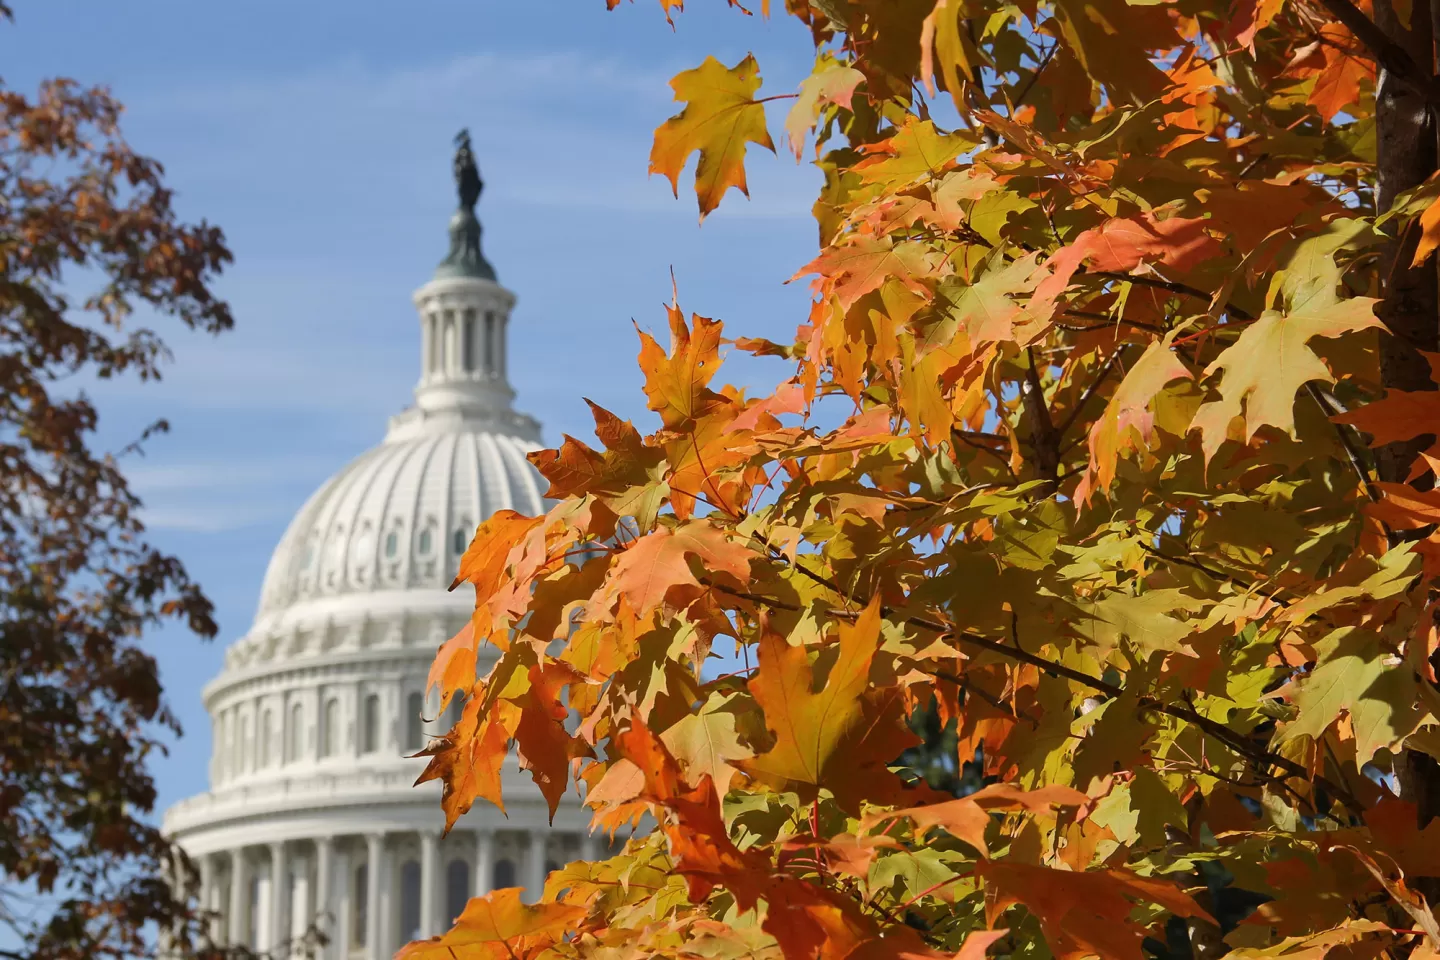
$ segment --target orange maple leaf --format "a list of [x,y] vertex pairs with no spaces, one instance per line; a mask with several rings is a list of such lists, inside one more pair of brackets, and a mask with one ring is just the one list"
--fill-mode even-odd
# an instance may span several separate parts
[[591,611],[603,619],[618,599],[625,598],[637,617],[646,617],[664,604],[672,589],[686,587],[698,589],[702,586],[690,569],[689,558],[696,557],[707,570],[726,574],[743,583],[749,582],[750,560],[758,556],[742,543],[732,539],[721,529],[703,521],[692,521],[673,528],[663,526],[636,541],[613,561],[606,580],[591,602]]
[[1122,450],[1132,445],[1134,435],[1138,435],[1139,443],[1148,443],[1153,431],[1153,415],[1148,408],[1156,396],[1169,382],[1194,376],[1171,351],[1175,333],[1171,331],[1161,340],[1152,343],[1125,376],[1107,404],[1104,413],[1092,426],[1089,436],[1089,466],[1075,492],[1076,503],[1086,504],[1095,490],[1107,490],[1113,480],[1118,459]]
[[644,780],[643,796],[671,810],[675,819],[664,826],[676,872],[686,877],[692,903],[703,903],[717,885],[731,892],[742,909],[749,910],[764,896],[769,882],[770,862],[756,851],[741,851],[731,840],[722,815],[720,799],[707,774],[693,787],[685,782],[678,763],[665,746],[645,724],[634,722],[611,740],[618,753],[637,767]]
[[985,833],[991,821],[991,812],[1012,811],[1046,812],[1057,806],[1086,807],[1092,799],[1078,790],[1060,785],[1052,785],[1031,791],[1022,790],[1011,784],[1002,783],[989,785],[965,797],[940,803],[889,812],[866,820],[865,826],[901,818],[909,819],[915,826],[917,840],[932,827],[940,827],[968,844],[984,856],[989,856]]
[[460,720],[447,736],[434,741],[421,753],[430,757],[427,767],[416,780],[416,784],[440,779],[442,787],[441,804],[446,820],[446,831],[473,806],[476,799],[486,799],[504,811],[501,783],[501,773],[510,737],[520,718],[519,711],[509,702],[496,703],[481,716],[486,698],[477,694],[466,701]]
[[915,293],[928,298],[931,293],[920,280],[935,274],[938,260],[926,245],[914,242],[896,242],[863,234],[855,234],[843,245],[827,247],[822,254],[795,274],[792,280],[812,273],[819,274],[837,300],[842,311],[847,311],[863,296],[878,289],[888,280],[895,279]]
[[528,690],[516,701],[521,712],[515,735],[517,751],[522,767],[530,772],[533,780],[547,801],[552,819],[568,784],[569,760],[587,751],[583,743],[570,735],[563,723],[569,715],[560,691],[581,677],[570,665],[561,661],[549,661],[543,665],[530,667]]
[[880,613],[877,599],[851,624],[839,624],[838,656],[819,691],[814,689],[814,674],[807,647],[790,645],[783,636],[767,632],[761,639],[758,670],[749,681],[750,691],[764,711],[766,725],[776,739],[771,749],[738,765],[749,774],[780,789],[797,791],[805,803],[814,797],[821,784],[831,789],[843,806],[854,806],[861,794],[872,798],[895,777],[885,768],[914,738],[903,724],[899,701],[893,696],[867,694],[870,666],[880,642]]
[[1082,265],[1089,264],[1093,269],[1108,272],[1128,272],[1143,263],[1162,265],[1184,272],[1221,253],[1224,247],[1206,232],[1208,220],[1175,217],[1159,220],[1150,210],[1135,217],[1111,219],[1078,235],[1072,242],[1056,251],[1046,263],[1052,273],[1038,285],[1031,303],[1032,313],[1045,316]]
[[[1382,398],[1332,418],[1335,422],[1352,425],[1372,436],[1371,446],[1378,447],[1431,434],[1440,436],[1440,391],[1416,391],[1388,390]],[[1440,439],[1426,449],[1415,464],[1411,479],[1423,473],[1427,466],[1433,470],[1440,461]],[[1440,354],[1426,354],[1432,366],[1432,377],[1440,376]]]
[[774,152],[774,146],[767,129],[764,108],[753,96],[761,85],[758,64],[750,54],[733,68],[727,68],[711,55],[700,67],[680,73],[670,81],[676,100],[687,103],[683,110],[656,129],[650,160],[650,173],[661,173],[670,180],[674,194],[678,197],[678,178],[692,152],[699,151],[700,157],[696,171],[696,190],[701,220],[716,208],[725,192],[733,186],[749,196],[744,167],[746,144],[753,142]]
[[470,900],[450,931],[444,935],[408,944],[396,954],[396,960],[453,960],[457,957],[480,958],[487,960],[523,960],[536,956],[563,938],[587,913],[583,907],[550,902],[528,905],[521,902],[522,888],[503,888]]
[[1009,906],[1021,902],[1039,919],[1047,941],[1056,960],[1078,960],[1096,956],[1121,960],[1144,960],[1141,944],[1149,931],[1129,918],[1137,900],[1158,904],[1178,917],[1196,917],[1215,922],[1193,899],[1168,880],[1141,876],[1120,868],[1080,872],[1005,861],[983,860],[976,864],[975,875],[986,882],[986,921],[991,927]]
[[667,428],[674,429],[705,414],[718,404],[726,402],[724,398],[708,389],[708,384],[720,367],[719,348],[722,341],[723,322],[692,314],[693,329],[686,325],[682,311],[673,303],[666,307],[671,336],[670,351],[665,351],[647,332],[639,331],[642,347],[637,361],[645,375],[645,388],[649,409],[658,412]]
[[1359,100],[1362,84],[1376,78],[1374,63],[1366,56],[1359,53],[1360,45],[1345,27],[1337,23],[1325,23],[1318,28],[1322,39],[1319,52],[1324,63],[1317,75],[1307,102],[1317,108],[1324,120],[1329,121],[1347,107]]

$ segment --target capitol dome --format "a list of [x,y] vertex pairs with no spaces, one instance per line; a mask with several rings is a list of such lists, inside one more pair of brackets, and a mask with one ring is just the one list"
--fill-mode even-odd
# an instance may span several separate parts
[[282,950],[314,925],[326,932],[325,960],[381,960],[409,940],[442,932],[470,897],[498,887],[521,886],[537,897],[547,872],[578,856],[599,856],[605,841],[588,835],[588,817],[571,796],[550,822],[545,800],[511,753],[503,775],[508,817],[482,802],[443,837],[438,783],[413,786],[426,761],[412,756],[459,718],[455,703],[439,718],[425,680],[438,646],[465,624],[474,602],[471,590],[447,591],[477,525],[500,508],[533,515],[545,510],[545,484],[525,455],[539,446],[540,424],[515,409],[506,371],[506,336],[514,301],[480,251],[480,226],[472,210],[482,187],[464,134],[454,163],[461,204],[450,225],[450,252],[413,299],[420,318],[420,375],[413,404],[390,420],[382,442],[341,469],[302,505],[271,557],[251,629],[226,649],[224,669],[202,692],[214,731],[209,790],[167,810],[163,826],[200,866],[202,904],[217,914],[216,940],[260,951]]

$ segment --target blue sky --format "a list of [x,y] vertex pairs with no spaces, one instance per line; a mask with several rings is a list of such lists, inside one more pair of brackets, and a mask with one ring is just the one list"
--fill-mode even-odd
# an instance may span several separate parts
[[[23,91],[55,74],[107,85],[127,107],[124,129],[134,147],[163,161],[183,215],[223,226],[237,259],[218,285],[235,310],[237,330],[213,341],[162,325],[176,357],[161,385],[107,385],[101,393],[105,441],[117,447],[158,415],[173,425],[130,470],[156,541],[181,555],[216,603],[223,634],[209,645],[174,630],[152,638],[170,698],[189,733],[156,768],[161,807],[204,788],[210,733],[198,691],[221,668],[223,647],[248,629],[268,555],[304,498],[347,461],[381,439],[386,417],[406,404],[418,372],[418,322],[408,299],[443,255],[454,194],[449,172],[451,138],[462,125],[471,128],[487,188],[480,205],[487,255],[520,302],[512,319],[510,368],[520,407],[542,419],[548,444],[565,432],[591,436],[582,396],[646,424],[632,320],[662,335],[673,266],[685,309],[725,319],[731,333],[787,339],[806,314],[806,283],[783,283],[815,253],[815,170],[788,157],[751,152],[749,202],[736,192],[700,228],[692,195],[673,200],[666,180],[645,175],[652,130],[676,110],[667,79],[713,54],[729,65],[754,51],[771,94],[792,91],[811,63],[808,35],[794,20],[740,17],[719,0],[693,0],[672,33],[653,0],[606,11],[604,0],[249,1],[229,4],[188,0],[18,0],[14,25],[0,28],[0,63],[6,85]],[[785,377],[784,366],[751,361],[728,366],[721,377],[761,387]],[[770,115],[777,143],[785,103]]]

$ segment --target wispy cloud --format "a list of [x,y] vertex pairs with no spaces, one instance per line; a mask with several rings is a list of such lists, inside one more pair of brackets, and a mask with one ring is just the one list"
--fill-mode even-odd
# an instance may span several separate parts
[[601,96],[624,95],[652,102],[669,100],[667,81],[674,70],[639,69],[631,62],[617,58],[599,59],[577,52],[541,52],[515,55],[486,51],[457,56],[441,62],[381,67],[355,57],[338,58],[301,72],[237,77],[219,81],[143,93],[135,105],[146,110],[182,110],[213,116],[218,112],[269,109],[278,99],[298,108],[320,101],[343,101],[349,109],[387,109],[443,106],[462,98],[468,102],[513,103],[550,97]]
[[141,517],[149,529],[201,533],[218,533],[286,519],[297,507],[295,487],[304,485],[309,478],[323,477],[337,467],[332,458],[301,454],[260,459],[248,459],[132,463],[125,469],[132,489],[144,502]]

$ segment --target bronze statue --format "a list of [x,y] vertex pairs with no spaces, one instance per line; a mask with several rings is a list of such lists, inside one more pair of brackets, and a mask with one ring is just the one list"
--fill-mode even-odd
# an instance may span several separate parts
[[471,146],[470,136],[467,128],[460,131],[455,138],[456,150],[453,167],[459,196],[461,209],[473,210],[483,189],[483,185]]
[[448,253],[437,269],[437,276],[466,277],[495,280],[494,270],[481,253],[481,227],[474,210],[483,189],[483,184],[472,148],[468,129],[462,129],[455,137],[456,150],[453,162],[453,171],[459,199],[459,206],[450,221],[450,244]]

